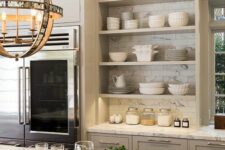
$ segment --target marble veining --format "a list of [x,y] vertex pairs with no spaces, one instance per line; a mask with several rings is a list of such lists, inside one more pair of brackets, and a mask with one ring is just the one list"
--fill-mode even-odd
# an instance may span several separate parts
[[88,129],[88,132],[94,133],[98,133],[117,134],[130,135],[149,136],[165,137],[178,138],[191,139],[208,140],[225,141],[225,130],[216,130],[211,126],[206,126],[198,128],[192,128],[186,129],[182,128],[166,127],[150,126],[134,125],[132,126],[124,124],[119,124],[117,125],[113,124],[106,123],[98,125],[97,125]]

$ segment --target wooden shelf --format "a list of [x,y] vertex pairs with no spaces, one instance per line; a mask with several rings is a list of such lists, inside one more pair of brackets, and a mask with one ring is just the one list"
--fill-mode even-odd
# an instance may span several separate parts
[[109,7],[122,6],[137,5],[151,4],[154,3],[163,3],[167,2],[165,3],[173,2],[188,1],[194,1],[192,0],[99,0],[99,4],[103,4],[109,6]]
[[195,26],[184,26],[182,27],[171,27],[155,28],[142,28],[138,29],[122,30],[108,30],[100,31],[99,34],[102,35],[119,35],[123,34],[125,35],[136,34],[134,35],[139,34],[151,34],[158,33],[156,34],[163,33],[191,33],[195,32]]
[[149,95],[133,94],[100,94],[100,97],[103,98],[113,98],[128,99],[158,99],[156,98],[160,99],[158,98],[163,99],[178,98],[194,99],[195,97],[195,95],[180,95],[182,96],[178,95]]
[[98,65],[103,66],[144,66],[159,65],[195,65],[196,62],[194,61],[154,61],[152,62],[102,62]]

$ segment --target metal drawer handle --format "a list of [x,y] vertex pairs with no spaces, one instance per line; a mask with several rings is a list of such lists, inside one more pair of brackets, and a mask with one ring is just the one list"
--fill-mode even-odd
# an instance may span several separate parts
[[165,143],[170,143],[172,141],[168,140],[149,140],[147,141],[152,142]]
[[100,140],[99,143],[102,144],[107,144],[116,145],[120,145],[120,143],[118,142],[107,142]]
[[214,143],[210,143],[209,141],[208,145],[211,146],[221,146],[225,147],[225,144]]

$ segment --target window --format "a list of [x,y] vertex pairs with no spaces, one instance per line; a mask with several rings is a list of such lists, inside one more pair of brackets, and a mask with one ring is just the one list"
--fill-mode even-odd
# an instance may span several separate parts
[[[213,40],[214,44],[213,53],[214,54],[213,58],[214,62],[213,66],[214,70],[214,78],[213,76],[214,81],[213,82],[215,86],[214,85],[213,96],[213,100],[212,104],[213,104],[212,108],[214,109],[214,113],[224,113],[225,115],[225,29],[220,30],[222,29],[219,27],[214,27],[213,34]],[[213,11],[213,18],[214,22],[221,22],[221,23],[225,21],[225,8],[214,8]]]
[[215,112],[218,113],[225,113],[225,31],[223,32],[218,32],[214,33],[214,40],[215,46],[214,50],[215,64],[215,73],[214,77],[215,89],[214,93],[215,99]]

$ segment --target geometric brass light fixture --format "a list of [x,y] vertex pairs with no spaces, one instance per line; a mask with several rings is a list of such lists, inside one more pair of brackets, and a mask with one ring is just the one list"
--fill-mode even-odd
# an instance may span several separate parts
[[[34,1],[16,0],[0,0],[0,9],[3,9],[0,14],[0,19],[2,27],[1,34],[3,35],[0,39],[0,55],[10,58],[16,58],[16,60],[30,56],[36,53],[41,50],[48,40],[51,34],[54,22],[54,20],[59,19],[63,16],[63,10],[60,6],[53,5],[51,0]],[[29,44],[31,45],[28,50],[24,51],[22,54],[16,53],[18,54],[12,54],[6,50],[3,46],[8,44],[13,44],[17,45],[24,44]],[[20,26],[22,22],[30,23],[30,28],[28,32],[31,34],[30,39],[25,39],[19,34],[20,30]],[[15,36],[7,37],[7,23],[14,23],[16,26],[16,31]],[[29,11],[29,14],[24,14],[23,11]],[[10,13],[14,11],[14,13]]]

